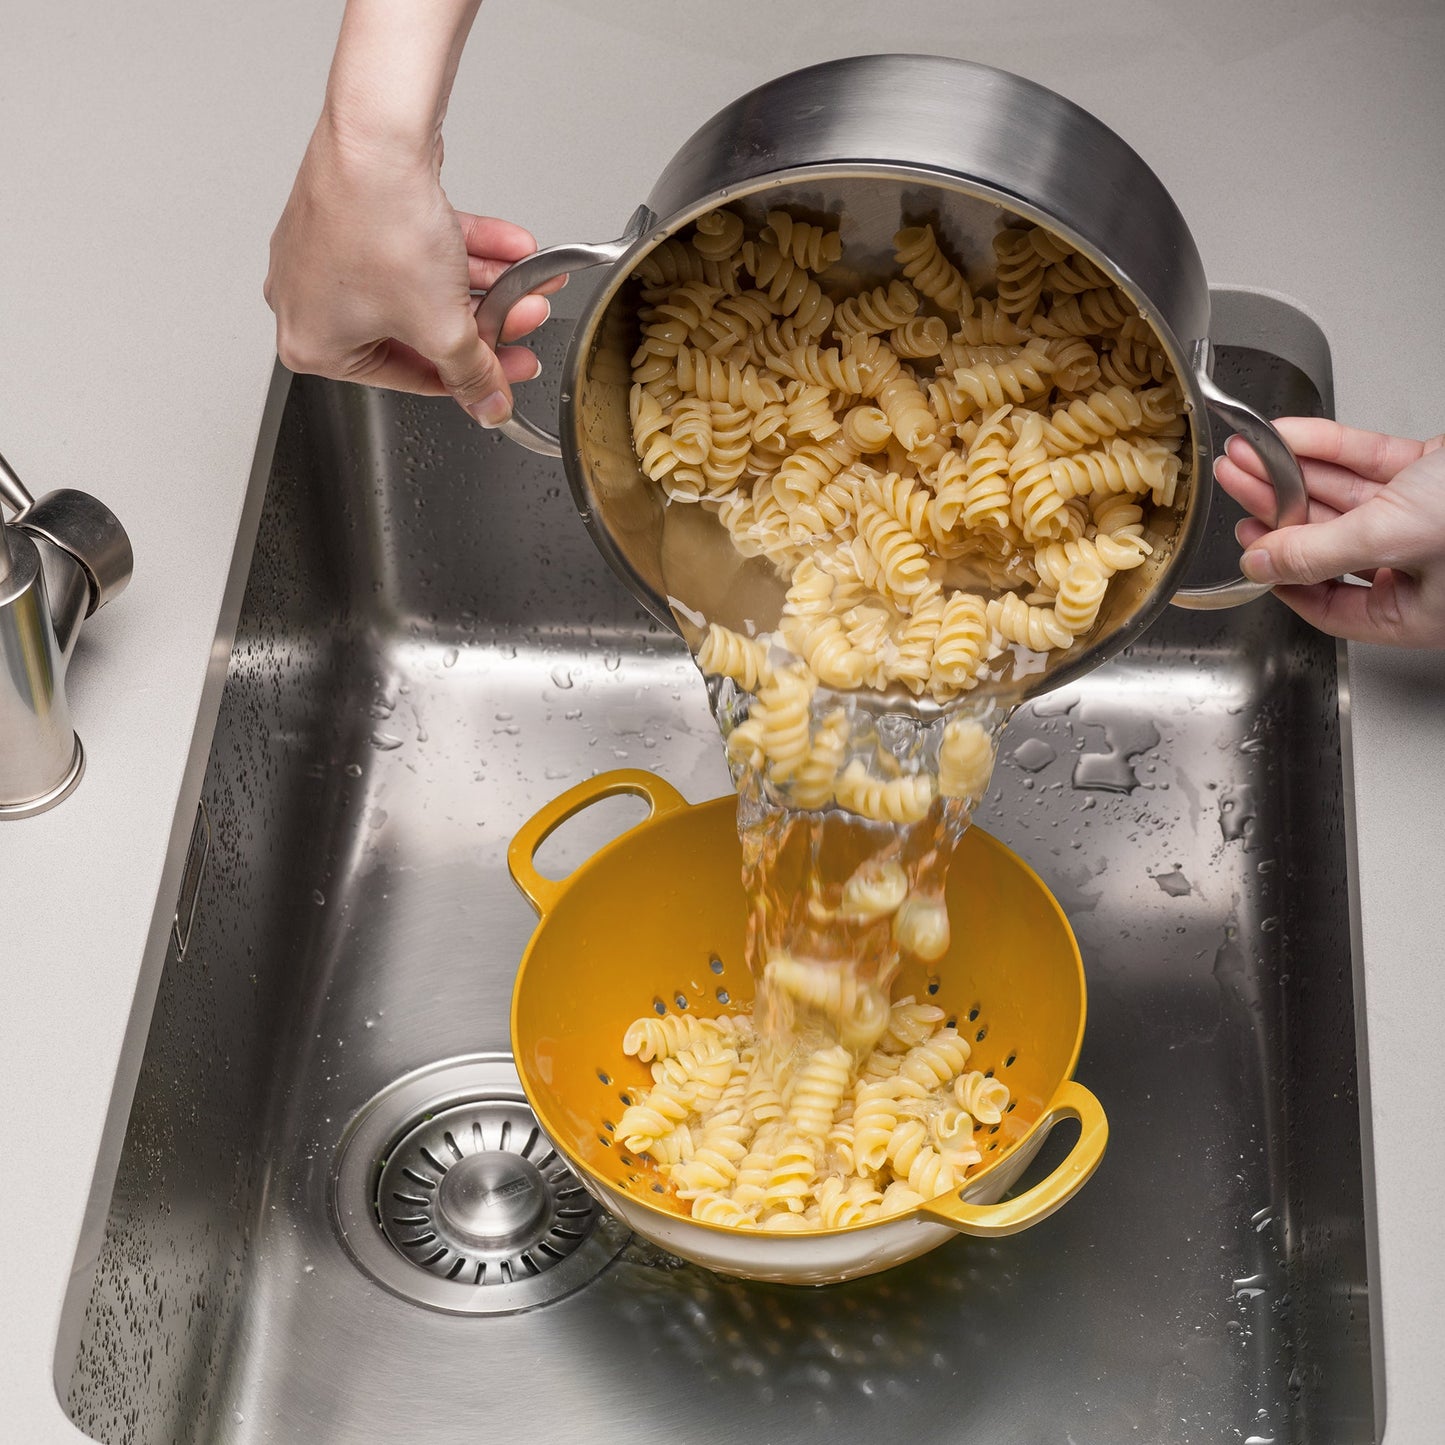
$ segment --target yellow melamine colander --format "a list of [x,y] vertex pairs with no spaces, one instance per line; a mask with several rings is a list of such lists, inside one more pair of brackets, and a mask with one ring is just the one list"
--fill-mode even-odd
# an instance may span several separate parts
[[[974,1047],[969,1065],[1006,1080],[1014,1102],[959,1191],[935,1197],[905,1214],[861,1225],[804,1234],[774,1234],[701,1223],[665,1192],[649,1162],[628,1152],[613,1132],[626,1101],[652,1084],[649,1068],[621,1050],[627,1025],[650,1012],[718,1013],[751,1005],[752,982],[743,957],[745,914],[734,796],[690,806],[671,786],[648,772],[621,769],[583,782],[544,806],[517,834],[508,853],[512,877],[540,916],[517,975],[512,1010],[512,1048],[523,1087],[545,1131],[598,1199],[639,1234],[686,1259],[726,1274],[778,1282],[819,1284],[859,1277],[918,1256],[959,1232],[992,1237],[1024,1230],[1068,1201],[1098,1166],[1108,1127],[1097,1098],[1072,1079],[1085,1024],[1085,980],[1076,940],[1056,901],[1025,862],[976,827],[967,831],[950,868],[947,894],[954,939],[946,956],[930,968],[906,967],[894,989],[938,1004]],[[651,816],[603,848],[563,881],[548,880],[535,869],[534,853],[556,827],[598,799],[633,794],[650,803]],[[1060,1118],[1078,1119],[1081,1131],[1068,1156],[1046,1178],[1015,1198],[1002,1200]]]

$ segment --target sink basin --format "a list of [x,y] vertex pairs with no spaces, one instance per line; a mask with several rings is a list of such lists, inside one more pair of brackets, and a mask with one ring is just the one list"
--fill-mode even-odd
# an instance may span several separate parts
[[[1090,1016],[1079,1076],[1104,1102],[1113,1130],[1104,1165],[1075,1202],[1027,1234],[994,1242],[960,1239],[910,1266],[817,1292],[724,1281],[639,1244],[591,1206],[529,1123],[506,1058],[510,984],[534,919],[505,873],[505,844],[536,806],[586,774],[623,765],[655,769],[696,800],[730,788],[702,684],[679,642],[638,609],[592,548],[557,467],[474,428],[453,406],[298,377],[286,402],[182,892],[123,1141],[108,1141],[92,1204],[96,1233],[81,1245],[56,1363],[57,1387],[75,1424],[103,1442],[450,1442],[459,1439],[770,1441],[1375,1442],[1380,1387],[1361,1120],[1340,655],[1272,601],[1227,614],[1170,613],[1130,652],[1016,718],[980,821],[1040,871],[1074,922],[1089,972]],[[1310,326],[1275,303],[1222,300],[1218,379],[1266,411],[1323,411],[1328,402],[1327,352],[1308,375],[1298,340]],[[559,876],[637,815],[622,801],[559,832],[542,861]],[[1198,581],[1222,579],[1230,549],[1224,506]],[[539,346],[552,375],[565,342],[565,318]],[[1034,1165],[1047,1170],[1068,1142],[1058,1138]]]

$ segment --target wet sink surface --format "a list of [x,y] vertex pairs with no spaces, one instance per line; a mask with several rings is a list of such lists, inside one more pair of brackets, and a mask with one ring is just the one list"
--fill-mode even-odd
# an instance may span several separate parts
[[[885,1276],[816,1292],[723,1281],[634,1242],[579,1290],[527,1312],[478,1319],[404,1301],[360,1270],[337,1238],[329,1190],[347,1120],[400,1075],[450,1057],[506,1048],[510,982],[534,920],[504,870],[506,841],[539,804],[582,776],[615,766],[652,767],[697,800],[730,787],[701,681],[679,643],[636,609],[587,541],[557,469],[474,429],[451,407],[299,379],[288,404],[203,794],[212,836],[187,950],[167,958],[95,1275],[80,1270],[70,1303],[81,1343],[56,1361],[62,1395],[76,1424],[103,1441],[440,1442],[462,1438],[613,1441],[1247,1442],[1375,1440],[1337,653],[1273,603],[1225,615],[1172,613],[1125,656],[1019,715],[979,820],[1039,870],[1072,918],[1088,966],[1090,1016],[1079,1076],[1104,1102],[1113,1130],[1103,1167],[1074,1203],[1027,1234],[996,1242],[961,1240]],[[1268,411],[1319,407],[1303,374],[1263,353],[1224,347],[1219,379]],[[623,802],[560,835],[552,861],[563,869],[635,816]]]

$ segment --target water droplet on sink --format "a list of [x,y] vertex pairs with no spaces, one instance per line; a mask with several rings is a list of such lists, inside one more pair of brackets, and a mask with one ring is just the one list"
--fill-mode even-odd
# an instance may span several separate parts
[[455,647],[448,647],[444,653],[442,661],[445,668],[450,668],[455,665],[459,657],[459,650]]
[[571,689],[574,685],[574,680],[569,670],[563,667],[553,668],[550,674],[551,680],[556,687],[562,690]]
[[371,744],[376,750],[385,752],[394,750],[402,746],[402,739],[381,731],[372,733]]
[[1023,770],[1032,773],[1039,772],[1057,758],[1057,751],[1047,743],[1037,738],[1028,738],[1019,744],[1009,756],[1010,760]]
[[313,902],[319,906],[324,906],[326,901],[325,897],[322,891],[318,889],[314,889],[311,895]]
[[1188,880],[1179,869],[1175,869],[1167,873],[1152,875],[1156,883],[1163,892],[1171,897],[1182,897],[1188,895],[1192,892],[1192,887]]
[[359,764],[353,763],[346,765],[344,771],[348,777],[356,778],[361,776],[362,770]]
[[1244,840],[1249,843],[1250,826],[1256,818],[1257,810],[1253,786],[1248,784],[1241,784],[1225,790],[1219,798],[1219,816],[1221,831],[1224,841],[1229,842]]
[[604,655],[604,665],[606,670],[615,672],[621,667],[621,655],[617,653],[608,653]]

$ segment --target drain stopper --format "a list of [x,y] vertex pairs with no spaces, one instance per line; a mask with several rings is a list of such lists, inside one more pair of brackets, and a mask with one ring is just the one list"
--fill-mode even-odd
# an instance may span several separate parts
[[449,1312],[471,1314],[511,1313],[564,1297],[598,1273],[626,1243],[628,1231],[596,1204],[541,1130],[525,1098],[509,1057],[492,1055],[441,1062],[395,1082],[361,1110],[343,1138],[333,1177],[333,1207],[342,1242],[361,1268],[397,1295]]

